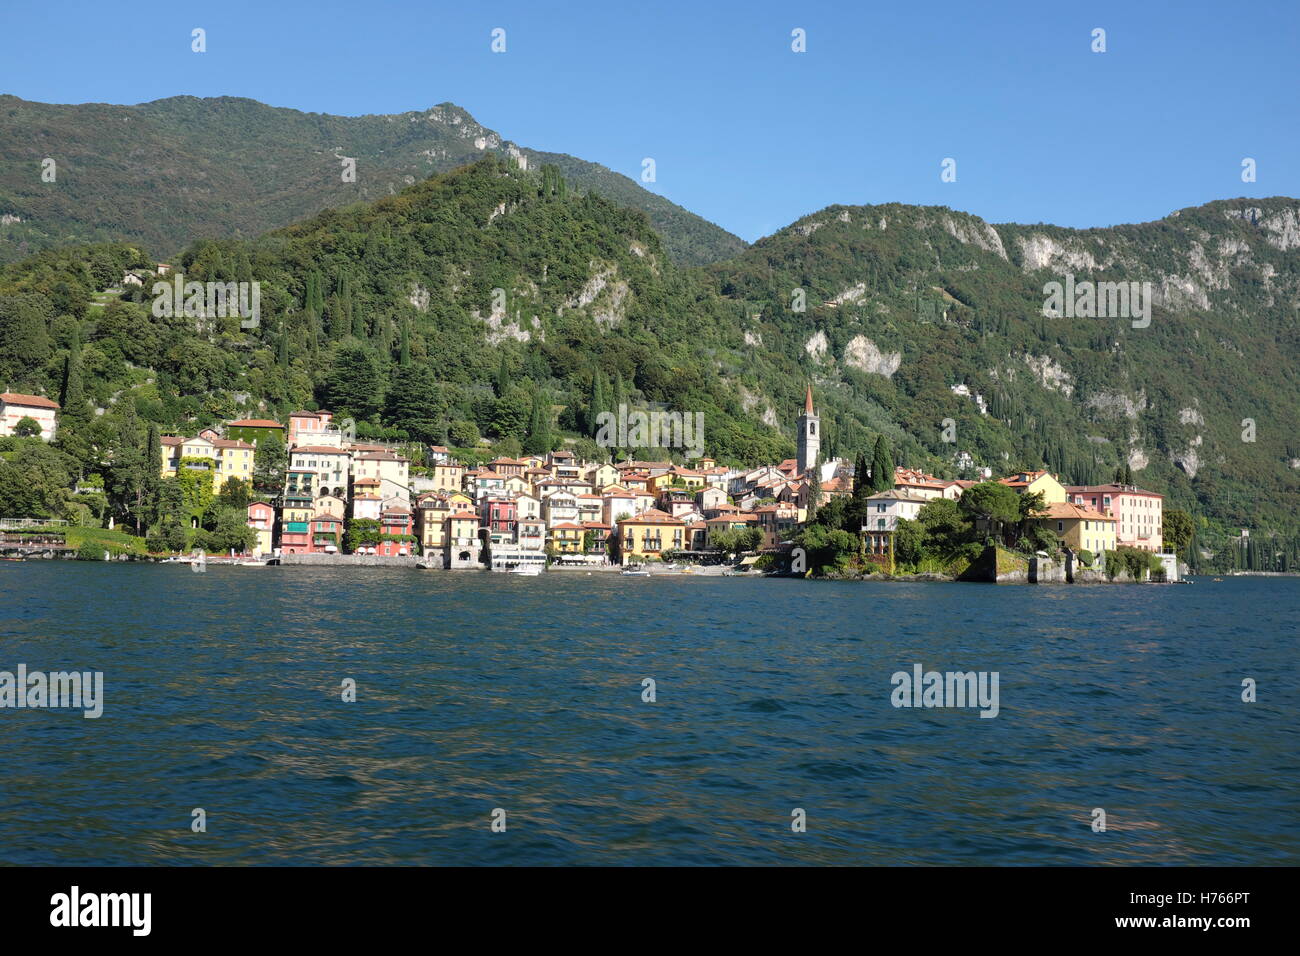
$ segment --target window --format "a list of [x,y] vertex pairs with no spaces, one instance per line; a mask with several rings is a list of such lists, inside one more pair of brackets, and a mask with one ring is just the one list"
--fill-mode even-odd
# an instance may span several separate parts
[[1064,532],[1064,526],[1063,521],[1058,521],[1058,529],[1057,527],[1058,532]]

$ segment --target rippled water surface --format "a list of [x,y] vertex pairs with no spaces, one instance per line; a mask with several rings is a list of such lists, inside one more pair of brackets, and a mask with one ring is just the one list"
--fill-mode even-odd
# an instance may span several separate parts
[[[552,864],[1274,864],[1300,861],[1300,736],[1296,716],[1300,579],[1234,578],[1177,586],[1009,587],[551,574],[535,577],[377,569],[237,568],[30,562],[0,565],[0,670],[99,670],[105,674],[105,716],[92,721],[73,711],[0,709],[0,862],[12,864]],[[969,709],[894,709],[890,676],[917,663],[928,669],[1000,672],[1000,715],[990,720]],[[1241,680],[1257,680],[1259,702],[1241,702]],[[190,831],[192,809],[207,811],[207,833]],[[792,809],[807,811],[807,833],[791,832]],[[357,681],[357,703],[340,701],[343,679]],[[490,831],[493,808],[506,810],[506,833]],[[1107,832],[1091,831],[1094,807],[1107,811]],[[642,702],[644,677],[657,681],[657,702]]]

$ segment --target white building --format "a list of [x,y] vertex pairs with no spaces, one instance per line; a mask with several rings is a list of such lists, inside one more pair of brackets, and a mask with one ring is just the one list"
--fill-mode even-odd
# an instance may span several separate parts
[[868,515],[862,530],[877,531],[896,531],[899,519],[915,520],[921,508],[927,503],[928,499],[897,490],[890,490],[867,497]]
[[52,440],[55,436],[57,426],[56,413],[60,406],[57,402],[40,396],[7,392],[0,395],[0,435],[13,435],[16,427],[22,418],[32,418],[40,428],[40,437],[46,441]]

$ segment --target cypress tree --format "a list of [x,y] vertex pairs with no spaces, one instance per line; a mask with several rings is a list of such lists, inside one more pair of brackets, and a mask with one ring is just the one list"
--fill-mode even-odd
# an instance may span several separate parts
[[808,497],[807,515],[806,519],[807,523],[812,523],[816,518],[821,491],[820,470],[815,468],[812,469],[808,487],[809,492]]
[[162,450],[159,427],[151,422],[146,445],[142,508],[148,524],[156,523],[161,516],[159,512],[159,502],[161,483]]
[[502,350],[496,376],[494,383],[494,389],[498,398],[503,397],[510,383],[508,363],[506,351]]
[[854,471],[853,494],[854,499],[859,501],[866,498],[872,491],[872,485],[868,471],[866,456],[863,452],[859,452],[856,457]]
[[872,490],[878,492],[890,490],[894,488],[894,465],[891,452],[888,443],[883,435],[878,435],[872,455]]
[[65,428],[69,423],[75,426],[87,424],[90,419],[83,386],[79,336],[75,331],[69,353],[65,360],[63,379],[61,385],[59,419]]
[[411,361],[410,350],[410,321],[408,319],[403,321],[401,329],[401,339],[399,360],[399,364],[403,367],[409,366]]
[[545,402],[543,392],[539,389],[533,393],[532,406],[528,434],[524,444],[524,451],[530,454],[543,454],[550,450],[549,417],[549,409]]

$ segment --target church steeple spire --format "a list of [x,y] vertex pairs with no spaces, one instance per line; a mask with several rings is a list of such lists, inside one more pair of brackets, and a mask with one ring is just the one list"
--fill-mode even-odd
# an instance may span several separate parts
[[814,414],[813,399],[810,382],[807,386],[804,410],[806,415],[810,415]]

